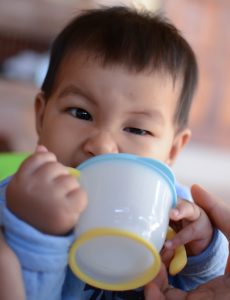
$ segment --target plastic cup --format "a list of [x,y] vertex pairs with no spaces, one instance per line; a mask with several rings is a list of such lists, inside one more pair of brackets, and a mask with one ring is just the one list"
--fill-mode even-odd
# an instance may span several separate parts
[[78,167],[80,171],[80,184],[86,190],[88,197],[88,207],[81,216],[75,230],[76,240],[70,249],[69,262],[72,271],[83,281],[100,289],[113,290],[125,290],[134,289],[144,285],[156,276],[160,267],[160,258],[159,254],[166,237],[169,221],[169,210],[176,205],[176,194],[173,174],[167,166],[159,161],[128,154],[106,154],[89,159]]

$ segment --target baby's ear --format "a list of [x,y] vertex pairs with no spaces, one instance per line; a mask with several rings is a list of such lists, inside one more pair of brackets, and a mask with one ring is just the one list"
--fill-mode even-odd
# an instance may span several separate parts
[[35,110],[36,128],[37,134],[40,135],[41,129],[42,127],[44,114],[46,105],[46,101],[43,93],[41,92],[37,94],[35,100]]
[[173,164],[177,157],[180,152],[189,141],[191,137],[191,130],[188,128],[186,128],[178,132],[174,138],[173,142],[169,155],[167,162],[167,164],[171,166]]

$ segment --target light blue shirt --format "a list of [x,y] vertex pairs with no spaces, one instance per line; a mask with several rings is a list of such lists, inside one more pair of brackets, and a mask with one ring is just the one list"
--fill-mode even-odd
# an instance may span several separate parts
[[[0,222],[5,230],[5,237],[8,243],[17,255],[21,264],[27,298],[29,300],[99,300],[106,299],[110,300],[133,299],[144,299],[143,289],[138,289],[133,291],[119,292],[103,291],[89,286],[77,278],[68,267],[68,255],[69,249],[74,239],[73,234],[61,237],[47,235],[35,229],[16,217],[7,209],[5,201],[5,191],[9,178],[0,183]],[[228,256],[228,243],[225,237],[216,229],[214,235],[209,247],[204,252],[197,256],[188,258],[188,264],[181,273],[171,279],[172,283],[177,287],[186,290],[190,290],[203,283],[223,274]],[[177,193],[179,197],[190,199],[189,191],[177,184]]]

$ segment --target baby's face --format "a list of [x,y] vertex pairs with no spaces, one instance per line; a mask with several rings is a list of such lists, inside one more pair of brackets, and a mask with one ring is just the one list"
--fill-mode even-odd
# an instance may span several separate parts
[[180,83],[173,84],[171,76],[161,73],[139,73],[131,72],[122,66],[104,67],[95,60],[84,57],[78,53],[74,53],[66,58],[60,68],[52,95],[46,105],[42,95],[37,96],[36,107],[37,129],[39,137],[39,143],[45,145],[48,149],[56,154],[59,161],[66,165],[75,167],[90,157],[107,153],[130,153],[161,160],[168,164],[172,162],[187,139],[189,130],[185,130],[176,135],[173,120],[175,110],[180,90]]

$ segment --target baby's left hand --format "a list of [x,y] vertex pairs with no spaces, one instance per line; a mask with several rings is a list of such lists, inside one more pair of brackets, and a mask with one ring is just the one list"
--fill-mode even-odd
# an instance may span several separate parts
[[181,245],[185,245],[188,256],[194,256],[199,254],[207,248],[210,243],[212,239],[213,233],[213,227],[207,215],[204,210],[194,203],[185,200],[179,199],[176,208],[172,209],[170,213],[170,218],[171,220],[170,225],[177,233],[173,239],[165,242],[165,250],[172,250]]

